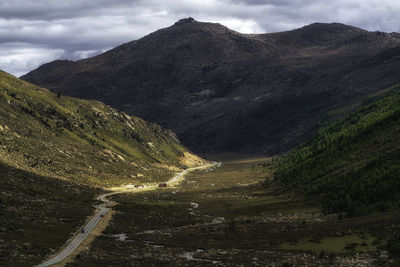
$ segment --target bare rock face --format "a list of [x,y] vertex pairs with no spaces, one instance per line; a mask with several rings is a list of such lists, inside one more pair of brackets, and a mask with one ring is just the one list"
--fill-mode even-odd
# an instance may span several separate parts
[[173,26],[159,30],[138,40],[127,43],[98,56],[78,61],[55,61],[44,65],[21,78],[62,94],[99,100],[124,111],[158,123],[173,130],[184,143],[195,151],[205,153],[241,152],[270,154],[284,152],[311,137],[318,128],[319,122],[324,119],[329,111],[336,110],[345,111],[358,104],[363,97],[400,81],[400,35],[396,33],[371,32],[338,23],[328,24],[316,23],[292,31],[267,34],[241,34],[219,24],[197,22],[192,17],[176,22]]

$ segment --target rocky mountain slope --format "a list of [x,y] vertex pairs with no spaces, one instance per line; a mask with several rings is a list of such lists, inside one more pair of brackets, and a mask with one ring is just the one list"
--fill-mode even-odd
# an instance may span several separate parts
[[155,32],[138,40],[127,43],[98,56],[78,61],[57,61],[46,64],[22,77],[23,79],[62,94],[102,101],[129,114],[134,114],[172,129],[185,144],[196,151],[206,153],[236,152],[263,153],[269,154],[283,152],[308,139],[317,131],[320,121],[326,119],[328,111],[337,110],[335,116],[343,114],[357,106],[362,97],[400,81],[400,35],[396,33],[371,32],[341,24],[326,24],[316,23],[292,31],[267,34],[242,34],[231,30],[219,24],[198,22],[190,18],[179,21],[172,26]]
[[192,154],[182,145],[171,131],[164,129],[157,125],[148,123],[139,118],[127,115],[97,101],[89,101],[58,95],[18,79],[4,72],[0,72],[0,161],[16,168],[32,172],[41,175],[60,178],[80,184],[93,185],[103,187],[124,183],[146,182],[170,178],[172,170],[198,164],[202,164],[203,160]]

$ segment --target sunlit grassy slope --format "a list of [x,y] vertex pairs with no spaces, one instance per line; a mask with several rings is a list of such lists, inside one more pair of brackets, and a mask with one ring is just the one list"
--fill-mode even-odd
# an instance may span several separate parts
[[328,125],[320,130],[317,137],[308,144],[283,157],[278,164],[278,169],[275,177],[291,188],[297,188],[299,192],[318,197],[322,199],[323,207],[326,212],[346,212],[352,216],[365,214],[376,211],[386,211],[400,208],[400,92],[400,86],[395,86],[388,90],[384,90],[384,96],[372,96],[365,100],[364,105],[344,118]]
[[33,85],[0,71],[0,160],[14,167],[22,169],[43,175],[61,178],[84,184],[107,186],[138,181],[148,181],[157,177],[169,177],[171,170],[189,165],[201,164],[201,159],[191,154],[181,145],[172,132],[133,116],[129,116],[97,101],[88,101],[54,94],[45,89]]

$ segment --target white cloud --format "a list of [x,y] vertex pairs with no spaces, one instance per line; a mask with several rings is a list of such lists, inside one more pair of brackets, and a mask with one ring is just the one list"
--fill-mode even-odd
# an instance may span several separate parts
[[30,70],[39,66],[44,63],[57,59],[64,51],[61,49],[50,49],[42,47],[34,46],[29,44],[19,43],[4,43],[0,45],[0,69],[8,72],[18,77],[24,74]]
[[246,33],[250,34],[263,32],[263,29],[259,26],[257,22],[251,19],[228,18],[221,19],[219,18],[214,18],[212,17],[207,19],[207,21],[211,21],[219,23],[226,26],[231,29],[232,29],[241,33]]

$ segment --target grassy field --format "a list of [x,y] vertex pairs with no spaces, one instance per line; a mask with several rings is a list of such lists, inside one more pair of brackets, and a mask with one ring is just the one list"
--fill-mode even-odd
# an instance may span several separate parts
[[[82,266],[101,265],[106,266],[157,265],[161,264],[185,266],[200,265],[219,265],[230,266],[272,263],[281,266],[286,263],[295,266],[318,266],[332,264],[344,265],[359,264],[385,264],[389,262],[385,255],[392,230],[391,225],[400,219],[398,214],[390,214],[339,220],[337,215],[324,216],[317,202],[309,202],[290,194],[284,194],[281,189],[271,178],[271,160],[266,158],[241,161],[227,161],[219,168],[207,171],[198,171],[188,174],[184,182],[178,188],[166,188],[156,191],[138,194],[126,194],[113,197],[120,204],[116,207],[117,213],[110,225],[100,237],[96,239],[89,250],[80,254],[71,266]],[[119,239],[122,233],[124,241]]]
[[310,251],[318,253],[328,253],[345,254],[351,252],[363,252],[378,251],[378,245],[382,245],[382,241],[378,241],[377,237],[361,232],[362,233],[351,234],[342,236],[334,237],[327,237],[320,239],[311,239],[309,238],[301,240],[295,243],[285,243],[280,246],[284,250],[291,250]]

